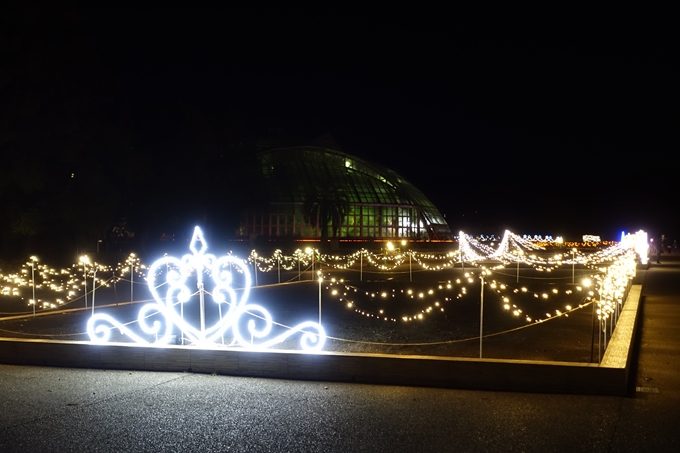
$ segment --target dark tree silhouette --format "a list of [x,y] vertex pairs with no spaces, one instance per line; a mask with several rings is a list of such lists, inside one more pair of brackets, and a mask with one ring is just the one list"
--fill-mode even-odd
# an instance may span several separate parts
[[349,204],[343,189],[334,184],[330,181],[317,182],[308,192],[303,206],[304,218],[305,222],[311,226],[317,226],[321,229],[320,234],[321,246],[324,247],[328,244],[328,226],[330,223],[333,237],[336,238],[339,230],[349,209]]

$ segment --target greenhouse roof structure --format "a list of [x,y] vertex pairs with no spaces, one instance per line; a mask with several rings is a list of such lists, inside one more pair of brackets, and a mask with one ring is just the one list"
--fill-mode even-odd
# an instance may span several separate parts
[[[323,236],[323,220],[312,226],[303,212],[312,192],[334,192],[348,206],[343,212],[342,227],[338,232],[340,238],[378,238],[451,239],[451,232],[444,218],[435,206],[418,188],[394,171],[382,166],[342,152],[331,140],[300,146],[288,146],[269,149],[259,152],[257,156],[261,171],[260,188],[268,202],[268,206],[263,210],[249,213],[253,216],[245,233],[255,233],[275,236],[292,234],[305,238]],[[277,231],[271,229],[271,217],[263,217],[276,215]],[[292,224],[293,231],[289,227],[282,233],[278,227],[282,224]],[[279,218],[287,214],[297,218]],[[257,219],[260,215],[259,225]]]

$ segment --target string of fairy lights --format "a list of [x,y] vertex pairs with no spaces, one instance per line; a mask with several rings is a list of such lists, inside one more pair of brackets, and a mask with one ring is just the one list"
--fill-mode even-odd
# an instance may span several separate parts
[[[8,296],[25,298],[26,294],[30,293],[34,290],[50,296],[43,298],[27,298],[28,307],[34,306],[41,310],[57,309],[66,306],[75,301],[82,300],[87,294],[91,294],[96,288],[108,288],[122,282],[146,285],[146,267],[135,254],[131,253],[124,262],[110,265],[90,261],[83,256],[79,261],[66,268],[57,269],[39,261],[37,257],[33,256],[25,263],[21,265],[17,272],[4,273],[0,271],[0,296]],[[91,285],[88,292],[84,290],[88,280]],[[0,309],[1,314],[10,314],[4,312]]]
[[[269,257],[253,250],[244,261],[257,273],[297,271],[297,279],[313,265],[323,266],[323,273],[317,273],[325,282],[328,295],[360,316],[386,322],[417,322],[447,310],[449,305],[471,294],[471,285],[480,283],[479,276],[484,273],[486,289],[494,293],[505,311],[527,323],[541,323],[558,317],[569,316],[573,311],[596,303],[598,319],[612,329],[612,319],[618,316],[638,261],[646,262],[646,232],[624,235],[619,243],[587,242],[576,245],[546,236],[522,236],[506,231],[500,240],[493,236],[472,237],[460,232],[457,250],[436,253],[397,249],[390,244],[379,251],[360,250],[347,254],[322,254],[315,248],[298,249],[289,256],[276,249]],[[110,265],[95,262],[86,257],[66,268],[58,269],[49,266],[33,256],[15,272],[5,273],[0,270],[0,296],[26,299],[29,310],[49,311],[65,307],[83,299],[98,289],[114,287],[120,282],[128,282],[131,292],[135,284],[146,284],[148,267],[134,254],[130,254],[125,261]],[[361,289],[361,282],[338,280],[332,277],[332,271],[392,272],[409,265],[409,272],[442,271],[466,266],[471,267],[459,278],[445,280],[421,290],[422,283],[376,290]],[[540,272],[550,273],[566,266],[588,268],[592,274],[592,279],[566,289],[532,290],[528,286],[510,283],[513,267],[521,264]],[[562,304],[558,309],[554,307],[540,316],[531,316],[523,311],[522,302],[526,296],[546,301],[555,298]],[[388,303],[398,299],[411,300],[410,311],[397,313],[391,307],[405,305]],[[18,314],[4,312],[0,307],[1,315]]]
[[[340,280],[330,279],[327,288],[332,296],[359,315],[378,320],[393,322],[408,322],[422,320],[431,315],[444,312],[447,305],[472,293],[468,286],[477,283],[479,272],[465,272],[464,277],[436,284],[424,291],[413,288],[394,288],[382,290],[367,290]],[[525,286],[515,286],[496,279],[490,279],[484,283],[498,298],[504,310],[519,318],[523,318],[528,322],[542,322],[553,317],[566,316],[577,308],[584,308],[592,299],[592,295],[581,285],[577,285],[572,289],[561,290],[554,288],[548,291],[533,291]],[[517,296],[527,296],[546,301],[559,296],[559,300],[564,302],[566,296],[567,301],[564,306],[535,319],[524,313],[520,302],[512,300]],[[395,314],[389,312],[389,302],[398,297],[420,303],[408,314]],[[366,305],[376,302],[383,302],[382,308],[372,309],[363,306],[357,299],[360,294]]]

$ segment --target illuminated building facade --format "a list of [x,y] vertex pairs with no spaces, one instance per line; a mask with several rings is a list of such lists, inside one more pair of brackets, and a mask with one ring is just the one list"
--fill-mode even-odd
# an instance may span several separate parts
[[[421,191],[394,171],[345,153],[328,143],[313,143],[309,145],[273,148],[258,153],[260,188],[266,201],[246,212],[242,217],[239,236],[251,238],[261,236],[275,238],[312,239],[337,237],[341,240],[452,240],[452,233],[442,214]],[[318,206],[315,212],[310,197],[316,197],[317,204],[321,205],[325,202],[336,206],[334,212],[342,212],[334,223],[329,219],[324,226],[323,207]]]

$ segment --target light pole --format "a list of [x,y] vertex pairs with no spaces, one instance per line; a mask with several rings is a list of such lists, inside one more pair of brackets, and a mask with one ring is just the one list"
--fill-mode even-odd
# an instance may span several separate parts
[[[601,299],[599,297],[593,301],[593,305],[591,313],[591,363],[593,359],[594,338],[593,340],[595,313],[595,302],[599,307],[597,311],[598,325],[598,363],[602,362],[601,361],[602,341],[602,320],[604,315],[602,307]],[[591,283],[590,279],[585,279],[583,283],[585,287],[589,287]],[[606,348],[606,318],[605,320],[605,350]],[[595,289],[592,293],[593,297],[598,289]]]
[[486,271],[482,270],[480,277],[481,282],[480,299],[480,318],[479,351],[479,358],[482,359],[482,353],[483,331],[483,321],[484,289],[484,276]]
[[606,351],[607,347],[607,326],[608,310],[605,308],[601,307],[601,315],[604,319],[604,328],[603,333],[604,345],[604,349],[602,350]]
[[96,261],[93,265],[93,270],[94,268],[93,275],[93,286],[92,305],[92,315],[94,315],[95,304],[96,284],[96,274],[97,272]]
[[[408,250],[409,258],[409,270],[410,282],[412,282],[412,250]],[[402,247],[404,247],[407,245],[407,241],[406,240],[402,240],[401,245],[402,243]]]
[[[180,317],[183,322],[184,320],[184,308],[183,310],[184,302],[184,298],[180,298]],[[184,345],[185,343],[184,331],[181,328],[181,344]],[[230,264],[230,272],[231,270],[231,262]],[[218,304],[219,307],[222,304]]]
[[522,250],[518,250],[517,253],[517,275],[516,279],[517,283],[519,282],[520,266],[520,257],[523,256],[523,252]]
[[257,266],[256,264],[257,258],[257,254],[254,249],[252,253],[253,260],[253,264],[255,279],[255,286],[258,286]]
[[363,259],[364,249],[362,248],[360,252],[360,281],[363,281]]
[[319,325],[321,325],[322,309],[322,287],[323,277],[321,271],[318,271],[317,276],[318,274],[319,291],[318,295],[319,309]]
[[131,253],[129,257],[128,256],[128,261],[130,265],[130,295],[131,293],[130,299],[130,303],[133,303],[134,299],[133,297],[134,275],[134,262],[136,258],[134,253]]
[[311,261],[312,265],[311,270],[311,275],[313,279],[314,271],[314,260],[313,249],[309,247],[307,247],[305,251],[307,255],[311,256]]
[[37,303],[35,295],[35,279],[34,270],[35,262],[37,261],[37,257],[33,256],[30,257],[31,262],[32,274],[32,281],[33,303],[33,317],[37,316],[36,315],[36,307]]
[[[223,318],[222,315],[222,311],[221,309],[222,303],[217,303],[218,306],[219,318],[221,322]],[[221,337],[221,344],[224,345],[224,332],[222,332]]]
[[201,334],[202,340],[205,333],[205,308],[204,293],[205,293],[203,280],[202,279],[202,272],[197,272],[198,277],[198,281],[199,299]]
[[575,258],[576,248],[573,248],[572,251],[572,284],[574,284],[575,278]]
[[298,249],[296,252],[298,264],[298,281],[302,280],[301,279],[301,251]]
[[[594,329],[595,307],[595,301],[594,299],[591,303],[592,307],[591,312],[591,363],[593,360],[594,338]],[[591,280],[586,278],[587,279],[584,279],[582,283],[585,288],[589,288],[591,284]]]
[[117,282],[116,271],[117,270],[113,269],[112,274],[112,278],[114,289],[114,297],[115,295],[116,306],[118,306],[119,302],[118,303],[117,288]]
[[413,253],[410,249],[409,252],[409,270],[410,282],[412,282],[412,255]]
[[87,299],[87,290],[86,271],[86,267],[89,262],[89,257],[85,255],[84,255],[80,257],[80,261],[83,265],[84,283],[84,292],[85,308],[89,307],[88,306]]
[[281,250],[277,250],[276,252],[277,258],[277,263],[278,277],[278,281],[279,285],[281,283],[280,268],[280,264]]

